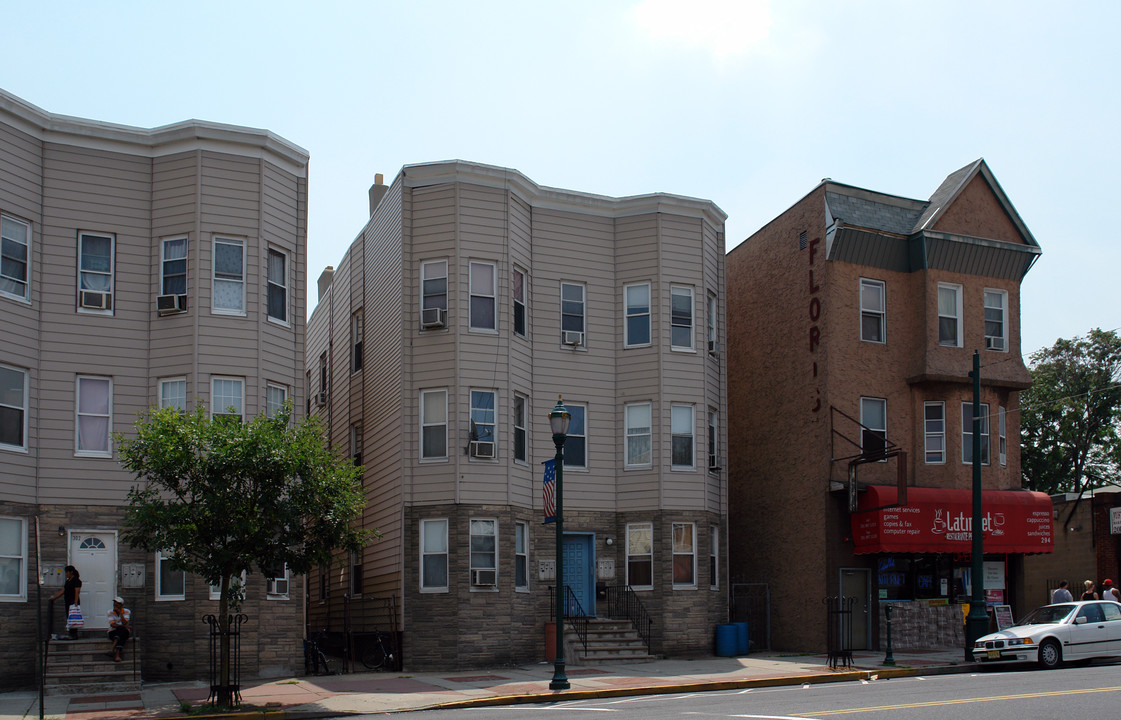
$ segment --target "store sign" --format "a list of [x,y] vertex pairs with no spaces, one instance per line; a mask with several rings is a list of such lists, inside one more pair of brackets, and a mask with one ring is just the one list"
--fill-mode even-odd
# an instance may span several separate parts
[[1110,509],[1110,533],[1116,535],[1121,534],[1121,507],[1115,507]]

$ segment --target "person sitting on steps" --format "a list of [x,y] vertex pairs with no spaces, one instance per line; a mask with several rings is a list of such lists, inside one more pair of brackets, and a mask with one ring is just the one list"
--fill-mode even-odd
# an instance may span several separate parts
[[108,635],[113,644],[111,655],[115,662],[121,662],[125,642],[131,635],[131,613],[124,605],[123,599],[119,596],[114,598],[112,608],[108,613],[109,628]]

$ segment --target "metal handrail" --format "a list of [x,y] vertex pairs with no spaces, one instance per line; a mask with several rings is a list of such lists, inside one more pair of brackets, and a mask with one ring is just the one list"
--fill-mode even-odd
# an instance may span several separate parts
[[[589,619],[580,602],[570,586],[565,585],[565,623],[569,625],[575,630],[585,652],[587,652],[588,648]],[[555,586],[549,586],[550,603],[549,610],[549,617],[556,618]]]
[[606,590],[605,602],[599,606],[606,614],[609,619],[628,619],[632,625],[646,645],[647,653],[651,653],[652,623],[652,618],[631,586],[608,586]]

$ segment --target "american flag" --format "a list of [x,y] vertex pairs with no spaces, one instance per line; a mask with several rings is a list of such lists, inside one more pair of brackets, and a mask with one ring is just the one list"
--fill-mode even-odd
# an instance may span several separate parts
[[555,464],[555,458],[542,462],[545,467],[543,483],[544,513],[545,518],[543,523],[551,523],[555,521],[555,481],[556,477]]

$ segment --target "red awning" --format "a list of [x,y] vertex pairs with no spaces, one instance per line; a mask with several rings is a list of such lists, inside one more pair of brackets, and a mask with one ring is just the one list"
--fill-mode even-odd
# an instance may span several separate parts
[[[896,487],[868,486],[859,496],[857,512],[851,514],[851,524],[856,554],[888,552],[901,553],[972,553],[972,490],[907,487],[906,505],[891,507],[898,500]],[[1052,502],[1047,494],[1029,491],[990,491],[982,491],[983,548],[985,553],[1049,553],[1053,551]]]

